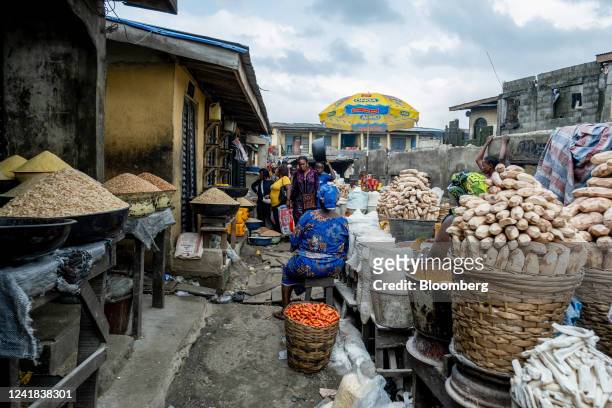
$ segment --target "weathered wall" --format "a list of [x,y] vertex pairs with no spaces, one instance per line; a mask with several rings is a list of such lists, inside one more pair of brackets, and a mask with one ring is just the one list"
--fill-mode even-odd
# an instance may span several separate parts
[[39,2],[35,6],[27,2],[11,3],[11,7],[4,8],[1,17],[0,36],[3,40],[0,65],[1,116],[0,141],[0,159],[13,154],[31,157],[43,150],[50,150],[70,164],[94,177],[101,178],[103,173],[103,130],[105,66],[105,40],[102,28],[105,20],[96,12],[96,8],[101,9],[102,1],[94,0],[74,1]]
[[172,116],[173,112],[174,64],[166,63],[115,63],[108,66],[105,125],[105,147],[106,179],[111,178],[123,172],[139,173],[145,171],[151,172],[167,180],[173,180],[172,154],[174,133]]
[[406,152],[394,152],[388,155],[382,150],[374,151],[370,152],[368,159],[368,166],[369,172],[378,178],[388,182],[393,177],[399,174],[401,170],[409,168],[415,168],[428,173],[431,178],[432,186],[437,186],[444,189],[448,184],[453,173],[464,170],[478,170],[475,162],[475,158],[480,148],[473,146],[454,147],[447,145],[442,145],[436,149],[425,149]]
[[[610,100],[610,90],[606,89],[607,73],[602,73],[601,65],[595,62],[591,62],[545,73],[504,83],[503,92],[500,98],[499,111],[501,134],[523,133],[581,123],[607,121],[610,113],[605,110],[606,101]],[[557,102],[557,108],[563,110],[563,117],[558,117],[560,113],[555,114],[555,109],[552,90],[556,88],[565,95],[564,99]],[[580,93],[582,97],[582,107],[574,110],[571,106],[571,93]],[[511,121],[508,114],[512,101],[518,101],[518,121]]]

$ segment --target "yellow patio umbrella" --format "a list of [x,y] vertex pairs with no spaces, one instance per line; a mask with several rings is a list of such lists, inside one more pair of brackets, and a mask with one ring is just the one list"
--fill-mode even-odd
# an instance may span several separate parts
[[331,104],[319,114],[319,118],[324,127],[355,132],[367,132],[368,141],[366,143],[366,150],[369,145],[369,132],[384,132],[412,128],[419,119],[419,112],[409,104],[395,97],[378,93],[358,93],[351,96],[345,97]]

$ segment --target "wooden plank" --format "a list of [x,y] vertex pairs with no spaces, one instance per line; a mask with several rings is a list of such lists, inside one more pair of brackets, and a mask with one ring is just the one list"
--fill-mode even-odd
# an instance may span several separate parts
[[[53,388],[57,390],[66,389],[77,389],[77,402],[76,406],[85,406],[84,404],[80,403],[85,395],[83,395],[85,390],[81,390],[79,386],[85,383],[96,372],[106,359],[106,345],[100,346],[100,347],[66,376],[59,381]],[[30,405],[30,408],[49,408],[62,406],[65,402],[58,400],[38,400]]]
[[349,308],[353,309],[357,307],[357,303],[355,298],[353,295],[352,290],[343,283],[343,282],[336,280],[334,283],[335,288]]
[[414,371],[413,370],[409,368],[404,368],[386,369],[382,368],[382,369],[377,368],[376,372],[384,376],[393,376],[406,375],[410,374]]
[[84,308],[91,318],[99,333],[103,338],[105,342],[109,342],[109,326],[99,301],[89,282],[86,281],[81,284],[80,293],[80,297],[83,303]]
[[144,269],[144,256],[145,248],[143,243],[139,240],[134,240],[135,248],[132,270],[133,274],[133,307],[132,336],[138,339],[142,337],[142,315],[143,291]]
[[248,295],[253,296],[257,295],[261,293],[269,291],[280,285],[280,279],[278,282],[274,282],[260,285],[259,286],[251,287],[247,287],[244,292],[248,294]]
[[152,306],[155,308],[164,308],[164,277],[166,266],[166,242],[168,228],[156,235],[155,240],[155,244],[159,250],[153,252],[153,269],[152,292]]

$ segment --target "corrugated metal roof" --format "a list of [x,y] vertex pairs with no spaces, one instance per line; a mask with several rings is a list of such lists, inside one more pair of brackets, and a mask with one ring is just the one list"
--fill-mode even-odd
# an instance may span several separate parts
[[131,20],[124,19],[107,16],[106,19],[113,22],[124,24],[158,34],[179,39],[192,41],[215,46],[234,51],[242,54],[249,52],[249,48],[247,46],[218,39],[179,31],[143,23]]
[[[135,21],[107,16],[109,22],[131,27],[134,29],[142,30],[153,34],[172,38],[176,40],[189,41],[205,45],[217,47],[230,51],[235,52],[238,56],[244,69],[246,80],[255,98],[261,113],[261,121],[263,121],[261,128],[264,134],[270,132],[270,126],[266,108],[257,81],[254,68],[250,58],[249,47],[244,45],[219,39],[175,30],[143,23]],[[142,38],[136,42],[131,40],[126,36],[127,41],[135,45],[146,46]],[[218,95],[223,99],[223,94]]]

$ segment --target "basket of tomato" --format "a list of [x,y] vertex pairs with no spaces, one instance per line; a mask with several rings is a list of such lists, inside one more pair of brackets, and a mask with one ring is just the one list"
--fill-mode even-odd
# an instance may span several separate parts
[[291,303],[284,310],[288,365],[295,370],[305,373],[315,373],[323,369],[328,363],[339,327],[339,313],[334,307],[321,303],[304,301]]

